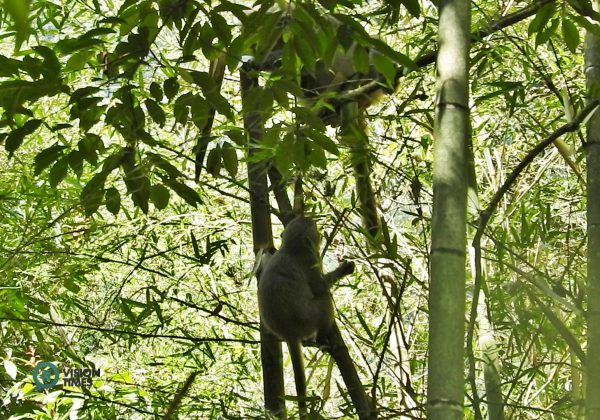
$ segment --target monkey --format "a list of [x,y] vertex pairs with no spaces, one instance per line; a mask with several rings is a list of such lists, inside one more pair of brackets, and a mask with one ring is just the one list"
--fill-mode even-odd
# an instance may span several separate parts
[[334,271],[323,275],[321,258],[319,254],[320,236],[315,222],[310,217],[298,216],[289,223],[283,231],[281,247],[270,258],[260,275],[258,289],[259,312],[262,321],[270,332],[287,343],[293,367],[300,417],[306,416],[306,384],[301,347],[303,342],[312,341],[319,342],[319,335],[333,328],[335,324],[333,302],[329,289],[335,281],[354,272],[355,264],[349,261],[343,261]]

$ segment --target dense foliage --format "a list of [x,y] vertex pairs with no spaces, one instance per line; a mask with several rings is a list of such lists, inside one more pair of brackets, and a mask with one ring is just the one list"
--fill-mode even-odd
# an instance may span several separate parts
[[[189,372],[200,372],[179,410],[181,417],[263,417],[255,279],[246,171],[248,160],[269,159],[290,183],[301,173],[307,188],[306,204],[326,236],[325,267],[332,267],[340,254],[357,262],[359,272],[337,285],[334,291],[338,318],[362,379],[373,391],[381,417],[424,418],[427,363],[427,312],[435,74],[431,58],[436,51],[437,1],[413,0],[366,2],[358,0],[297,2],[285,33],[280,69],[260,74],[264,88],[251,98],[252,109],[263,111],[267,125],[260,153],[247,157],[238,71],[245,57],[268,49],[282,13],[272,13],[274,1],[114,0],[4,0],[0,15],[0,157],[0,339],[5,370],[0,369],[1,418],[60,418],[69,414],[92,418],[150,418],[164,413]],[[585,325],[586,240],[583,134],[581,130],[563,137],[530,164],[494,213],[482,242],[485,280],[468,328],[473,334],[471,360],[477,369],[465,389],[469,419],[474,402],[487,411],[482,365],[494,365],[501,377],[506,418],[572,418],[580,413]],[[479,214],[527,152],[583,109],[585,95],[582,41],[584,30],[597,30],[587,1],[502,1],[474,0],[471,82],[473,147],[479,202],[470,206],[471,237]],[[379,52],[374,64],[387,87],[400,75],[396,91],[368,110],[367,122],[375,185],[383,220],[382,235],[369,241],[361,224],[347,149],[317,115],[327,104],[303,104],[298,80],[304,72],[314,73],[314,62],[354,42],[358,45],[353,60],[356,68],[368,68],[368,48]],[[353,410],[338,374],[322,351],[308,349],[309,389],[325,418],[352,417]],[[60,367],[100,367],[101,374],[90,387],[57,386],[49,390],[37,390],[31,376],[38,361],[53,361]],[[205,163],[196,180],[195,156],[212,109],[216,110]],[[212,76],[209,65],[224,52],[227,69],[222,88]],[[323,18],[324,13],[333,13],[344,24],[335,31]],[[286,385],[292,394],[291,368],[286,360]]]

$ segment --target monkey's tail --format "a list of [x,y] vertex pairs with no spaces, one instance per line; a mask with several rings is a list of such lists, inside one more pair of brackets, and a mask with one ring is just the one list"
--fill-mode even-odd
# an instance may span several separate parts
[[301,345],[298,341],[295,342],[287,342],[293,367],[296,390],[298,401],[300,419],[306,418],[307,411],[306,408],[306,382]]

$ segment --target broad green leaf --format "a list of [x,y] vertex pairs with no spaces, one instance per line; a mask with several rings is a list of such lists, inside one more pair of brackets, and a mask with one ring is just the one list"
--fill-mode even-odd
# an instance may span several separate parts
[[95,174],[85,186],[82,191],[80,196],[86,215],[90,216],[97,211],[102,201],[104,194],[104,185],[107,174],[102,172]]
[[10,77],[18,75],[21,68],[22,62],[13,58],[9,58],[3,55],[0,55],[0,77]]
[[172,164],[166,159],[159,154],[151,153],[147,153],[148,160],[152,165],[157,167],[161,169],[171,178],[178,178],[184,175]]
[[237,176],[238,168],[238,157],[235,148],[229,143],[224,143],[222,147],[222,156],[223,164],[225,168],[231,177],[234,178]]
[[76,51],[87,48],[92,47],[103,45],[104,41],[100,39],[86,36],[81,36],[77,38],[65,38],[61,40],[56,43],[56,48],[63,54],[70,54]]
[[72,150],[67,156],[68,165],[79,178],[82,174],[83,170],[83,157],[80,151],[76,150]]
[[370,59],[368,49],[360,45],[356,45],[354,49],[353,60],[353,64],[357,72],[365,74],[369,72],[370,63]]
[[[362,37],[363,41],[375,48],[375,50],[393,62],[393,63],[401,65],[411,70],[415,70],[418,69],[417,65],[407,56],[393,49],[386,43],[378,39],[370,37]],[[377,54],[373,54],[374,58]]]
[[63,157],[56,162],[50,170],[49,175],[49,183],[52,188],[54,188],[66,177],[69,166],[67,157]]
[[402,3],[413,17],[418,18],[420,17],[420,6],[418,0],[401,0]]
[[246,138],[244,132],[238,129],[233,129],[225,132],[225,136],[226,134],[236,145],[240,146],[244,146],[246,143]]
[[3,8],[12,19],[15,25],[16,34],[15,39],[15,51],[19,51],[20,47],[24,41],[28,38],[30,30],[29,20],[30,0],[3,0]]
[[217,13],[211,13],[211,18],[210,20],[214,31],[219,39],[224,45],[228,45],[232,38],[231,29],[230,25],[221,14]]
[[120,209],[121,203],[121,197],[119,192],[115,187],[111,187],[105,190],[105,204],[108,211],[113,214],[117,215]]
[[16,129],[9,133],[6,139],[5,143],[5,147],[7,151],[11,153],[17,150],[21,145],[25,137],[35,132],[42,122],[42,120],[37,119],[33,119],[27,121],[24,125]]
[[172,77],[170,78],[165,80],[163,84],[163,89],[165,94],[169,100],[172,100],[177,94],[179,90],[179,84],[176,77]]
[[185,201],[190,205],[194,207],[203,202],[196,191],[185,184],[180,182],[176,180],[168,180],[166,183],[169,188],[170,188]]
[[207,103],[203,98],[198,95],[194,95],[191,99],[190,104],[191,117],[194,124],[197,128],[203,129],[209,117],[209,107]]
[[54,81],[43,79],[31,81],[23,80],[10,80],[0,84],[0,107],[4,108],[9,115],[19,112],[23,114],[23,105],[27,102],[34,102],[45,96],[50,97],[60,93],[60,86]]
[[154,205],[159,211],[167,207],[170,199],[170,194],[168,190],[164,185],[160,184],[155,184],[150,187],[150,199]]
[[85,160],[91,164],[95,166],[97,163],[98,152],[104,150],[104,145],[100,136],[91,133],[87,133],[78,143],[78,149]]
[[173,108],[173,112],[176,122],[182,124],[186,124],[189,118],[189,112],[191,103],[191,99],[194,98],[192,94],[188,92],[178,97],[174,104]]
[[559,18],[552,19],[551,24],[543,29],[543,30],[538,32],[536,36],[535,42],[537,46],[544,44],[555,34],[558,28],[559,24],[559,20]]
[[275,163],[279,171],[285,176],[289,173],[292,167],[294,160],[294,144],[295,140],[292,132],[288,132],[277,145],[275,153]]
[[99,87],[95,86],[85,86],[87,87],[80,88],[74,91],[71,95],[69,100],[69,104],[78,103],[83,98],[89,97],[91,95],[99,91]]
[[149,89],[150,93],[154,99],[158,102],[162,101],[163,97],[163,91],[160,85],[156,82],[152,82],[150,85]]
[[63,155],[63,151],[68,147],[54,144],[37,154],[34,160],[34,175],[38,175],[51,164],[59,159]]
[[145,104],[148,113],[152,119],[156,123],[160,126],[164,126],[166,119],[166,115],[164,111],[160,105],[155,101],[151,99],[146,99]]
[[580,38],[578,29],[572,21],[566,18],[563,18],[561,28],[562,26],[562,34],[568,49],[573,53],[575,53],[580,43]]
[[61,67],[60,63],[53,50],[45,46],[36,46],[32,48],[34,51],[44,58],[42,66],[42,71],[44,78],[49,79],[58,79],[60,75]]
[[222,147],[218,146],[212,149],[211,149],[208,155],[206,163],[206,168],[209,173],[215,177],[218,177],[221,167],[222,159],[221,148]]
[[395,82],[396,74],[396,67],[392,61],[387,57],[383,55],[375,54],[373,57],[374,64],[378,72],[382,74],[385,78],[389,86],[394,86]]
[[75,278],[71,276],[67,276],[64,280],[63,284],[66,289],[74,293],[78,293],[81,289],[81,287],[75,282]]
[[322,148],[331,153],[335,155],[339,155],[339,151],[334,141],[328,136],[322,132],[312,129],[306,129],[307,136]]
[[128,191],[131,195],[134,204],[142,210],[145,215],[148,211],[148,205],[150,194],[150,182],[143,166],[135,163],[132,156],[127,155],[123,163],[123,168],[125,173],[124,180]]
[[311,164],[320,168],[325,169],[327,166],[327,160],[323,148],[319,147],[315,147],[312,145],[308,158]]
[[535,33],[539,33],[546,26],[550,19],[554,15],[556,8],[556,6],[553,2],[544,6],[538,10],[535,17],[529,25],[528,30],[529,37]]

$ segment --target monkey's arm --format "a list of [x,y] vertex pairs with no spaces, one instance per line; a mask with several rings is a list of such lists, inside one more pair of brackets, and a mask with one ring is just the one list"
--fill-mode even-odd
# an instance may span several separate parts
[[327,289],[334,283],[341,278],[354,272],[355,266],[354,262],[350,261],[343,261],[335,270],[331,272],[324,275],[323,279]]

